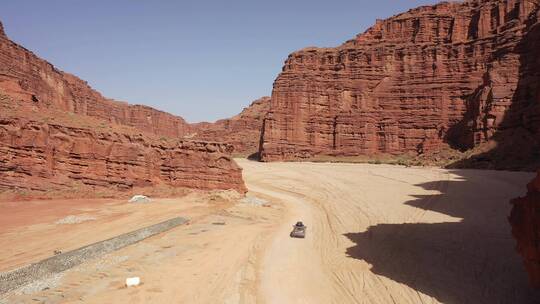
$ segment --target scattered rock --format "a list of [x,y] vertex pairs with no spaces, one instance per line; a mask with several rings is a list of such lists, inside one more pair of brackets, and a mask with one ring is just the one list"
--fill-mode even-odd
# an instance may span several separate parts
[[221,200],[230,201],[234,201],[239,199],[243,196],[237,191],[233,190],[223,190],[219,191],[215,191],[210,194],[208,198],[211,201]]
[[259,198],[252,196],[247,196],[241,200],[240,199],[240,203],[256,206],[269,206],[270,204],[270,202],[264,199]]
[[140,283],[140,278],[138,277],[129,277],[131,278],[126,278],[126,287],[134,287],[139,285]]
[[151,201],[147,196],[141,195],[135,195],[127,202],[132,203],[150,203]]
[[57,224],[76,224],[88,221],[92,221],[97,219],[96,218],[92,216],[86,215],[70,215],[66,217],[59,220],[54,223]]

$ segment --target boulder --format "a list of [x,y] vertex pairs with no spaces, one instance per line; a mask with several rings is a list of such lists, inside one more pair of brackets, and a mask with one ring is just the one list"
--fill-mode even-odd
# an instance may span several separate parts
[[127,202],[132,203],[150,203],[151,201],[147,196],[141,195],[135,195]]

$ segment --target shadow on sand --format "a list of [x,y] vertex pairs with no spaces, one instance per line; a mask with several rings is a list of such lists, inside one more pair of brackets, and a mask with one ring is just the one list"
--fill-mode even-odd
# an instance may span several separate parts
[[[540,291],[531,289],[520,257],[514,250],[515,242],[512,238],[507,218],[510,212],[509,200],[516,194],[499,195],[508,185],[497,179],[497,174],[480,174],[473,170],[454,170],[462,179],[448,182],[442,181],[416,185],[425,189],[438,189],[442,194],[421,196],[405,203],[423,210],[437,212],[463,219],[459,222],[423,223],[421,216],[414,221],[420,223],[384,224],[372,226],[365,232],[345,234],[355,245],[346,251],[351,258],[364,260],[372,265],[372,272],[407,285],[444,303],[540,303]],[[528,33],[514,49],[502,49],[495,53],[495,63],[519,53],[519,77],[516,89],[510,97],[512,102],[493,137],[497,147],[472,158],[456,162],[450,166],[456,168],[472,167],[498,169],[521,169],[536,170],[540,164],[540,61],[540,26],[538,8],[531,13],[525,24]],[[484,137],[488,136],[487,120],[495,118],[490,116],[491,109],[497,106],[502,96],[494,96],[498,83],[487,72],[486,83],[470,96],[467,106],[468,110],[463,121],[449,129],[447,141],[463,149],[471,148],[475,141],[473,129],[486,133]],[[516,179],[516,186],[525,191],[526,180]],[[488,92],[482,100],[482,91]],[[475,117],[482,117],[476,122]]]
[[[476,170],[454,170],[453,173],[461,176],[461,180],[429,182],[417,185],[427,190],[439,190],[441,194],[418,196],[405,204],[419,208],[419,212],[409,221],[421,223],[381,224],[369,227],[366,232],[344,234],[357,245],[347,249],[347,254],[352,258],[364,260],[372,265],[372,272],[408,286],[418,291],[433,297],[444,303],[540,303],[540,292],[529,288],[525,271],[520,258],[514,250],[515,242],[510,235],[510,228],[506,220],[510,207],[507,197],[503,197],[486,189],[486,175]],[[457,222],[429,223],[422,223],[423,211],[429,210],[463,219]],[[497,173],[490,178],[489,185],[503,187],[505,182],[497,180]],[[478,192],[487,190],[481,200],[475,199],[479,197]]]
[[251,161],[255,161],[259,162],[260,160],[260,153],[258,152],[254,152],[256,153],[253,153],[247,156],[247,159]]

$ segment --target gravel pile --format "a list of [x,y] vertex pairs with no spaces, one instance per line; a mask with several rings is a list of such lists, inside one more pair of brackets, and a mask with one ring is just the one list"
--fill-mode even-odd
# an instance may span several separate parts
[[56,273],[39,280],[27,284],[15,291],[15,294],[21,295],[22,294],[31,294],[48,289],[52,289],[57,287],[60,283],[61,279],[64,275],[61,273]]

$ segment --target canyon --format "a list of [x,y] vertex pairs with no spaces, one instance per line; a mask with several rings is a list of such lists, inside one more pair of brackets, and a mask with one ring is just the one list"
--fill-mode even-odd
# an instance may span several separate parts
[[[263,122],[259,155],[262,161],[309,160],[322,156],[338,159],[344,157],[387,155],[398,157],[405,155],[426,159],[450,152],[459,155],[444,165],[453,168],[474,168],[536,171],[540,166],[540,32],[540,5],[537,1],[519,0],[500,1],[492,0],[445,2],[432,6],[423,6],[384,20],[377,20],[376,24],[363,33],[335,48],[306,48],[290,54],[274,84],[270,109]],[[514,199],[510,222],[532,284],[540,287],[540,249],[537,245],[540,220],[537,216],[538,201],[538,178],[529,185],[527,197]]]
[[169,188],[193,188],[207,190],[218,190],[233,189],[242,193],[246,191],[240,169],[232,159],[233,145],[185,139],[192,127],[182,118],[145,106],[134,105],[105,98],[82,80],[73,75],[58,70],[52,65],[9,39],[0,24],[0,165],[0,189],[23,196],[34,195],[47,197],[49,192],[55,192],[54,196],[91,196],[103,190],[109,194],[133,191],[138,188],[162,186]]
[[[523,157],[529,162],[539,159],[540,119],[540,94],[538,60],[538,4],[532,1],[513,0],[509,1],[487,1],[445,2],[432,6],[420,7],[378,22],[365,32],[335,48],[306,48],[289,55],[281,73],[275,81],[269,114],[265,117],[262,133],[260,156],[263,161],[308,159],[318,155],[345,156],[410,153],[416,155],[435,153],[445,148],[464,150],[485,146],[504,145],[505,139],[521,140]],[[500,152],[498,168],[503,168],[516,157],[510,153]]]
[[270,97],[262,97],[254,101],[239,114],[231,118],[219,120],[213,123],[204,122],[191,125],[192,131],[192,137],[196,139],[226,142],[234,145],[234,153],[240,156],[248,156],[256,154],[258,152],[260,141],[260,131],[262,127],[264,116],[268,113],[270,106]]
[[[353,302],[359,289],[375,303],[399,299],[407,303],[420,301],[447,302],[485,301],[486,289],[491,301],[538,302],[540,294],[527,288],[525,273],[519,266],[519,257],[512,252],[513,241],[504,222],[510,208],[507,203],[531,177],[529,173],[455,169],[471,168],[536,171],[540,166],[540,4],[529,0],[474,0],[423,6],[375,23],[370,29],[335,48],[308,47],[290,54],[273,86],[272,96],[258,98],[236,116],[214,122],[189,123],[181,117],[149,107],[106,98],[77,76],[61,71],[7,37],[0,22],[0,199],[118,197],[144,192],[164,196],[184,196],[171,204],[166,200],[157,202],[165,211],[157,211],[160,220],[187,203],[198,230],[176,231],[173,245],[186,241],[199,250],[186,254],[184,249],[156,241],[169,259],[181,253],[204,264],[207,244],[220,244],[205,275],[213,278],[222,255],[233,263],[223,281],[244,286],[252,298],[274,299],[281,304],[290,298],[312,295],[312,301]],[[510,225],[532,286],[540,287],[539,207],[540,203],[540,171],[523,196],[511,201]],[[427,158],[447,152],[458,153],[446,169],[343,164],[288,163],[284,161],[386,156]],[[307,259],[298,253],[306,248],[288,238],[289,224],[301,217],[314,229],[306,241],[314,254]],[[255,193],[271,202],[260,208],[239,201],[246,192]],[[218,191],[190,196],[182,189],[235,190],[240,196]],[[199,266],[181,260],[194,273],[174,275],[189,281],[198,274]],[[309,284],[296,284],[306,268],[314,273]],[[234,157],[256,158],[268,164],[239,160],[240,167]],[[208,231],[204,245],[191,236]],[[123,225],[105,214],[92,210],[118,227]],[[116,200],[113,207],[121,215],[126,207]],[[284,279],[278,269],[296,269]],[[49,223],[61,241],[63,230]],[[3,234],[5,244],[13,242],[8,232]],[[183,296],[193,302],[197,292]],[[121,299],[125,290],[112,291]],[[207,278],[191,287],[204,286]],[[19,214],[21,222],[32,216]],[[137,214],[137,222],[144,219],[144,214]],[[160,281],[160,272],[150,274]],[[284,295],[275,295],[276,285]],[[241,272],[241,284],[234,279]],[[481,276],[481,283],[469,279]],[[243,251],[235,249],[240,240]],[[300,266],[291,265],[289,256]],[[224,227],[225,219],[234,225]],[[241,243],[243,233],[249,240]],[[223,285],[217,278],[212,284]]]
[[91,88],[86,82],[71,74],[60,71],[48,62],[38,57],[30,51],[12,41],[6,36],[2,26],[0,23],[0,87],[3,93],[10,96],[14,99],[23,101],[42,107],[51,108],[82,115],[98,118],[110,123],[132,126],[140,130],[159,135],[171,137],[181,137],[190,132],[189,124],[182,118],[143,105],[131,105],[125,102],[117,101],[103,97],[100,93]]

